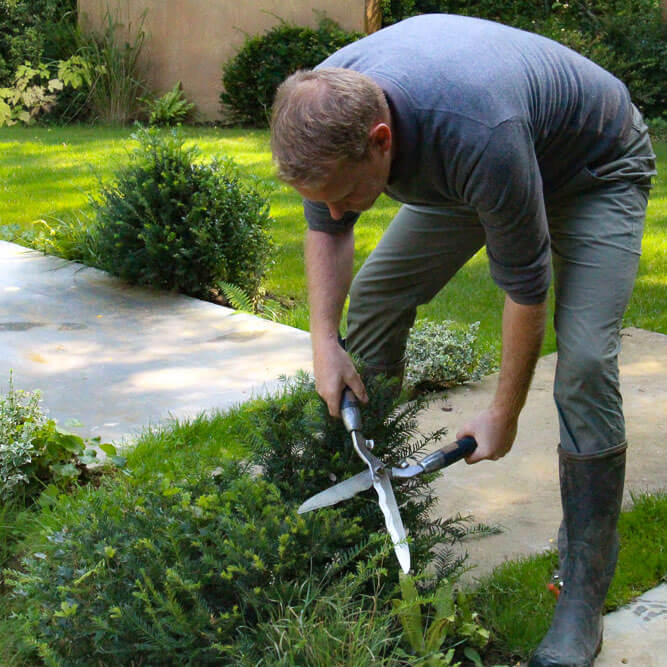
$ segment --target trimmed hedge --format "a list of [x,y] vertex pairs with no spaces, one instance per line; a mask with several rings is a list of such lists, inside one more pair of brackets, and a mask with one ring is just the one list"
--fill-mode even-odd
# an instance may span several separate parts
[[202,164],[196,160],[197,148],[185,148],[183,139],[177,131],[163,132],[153,128],[139,131],[133,136],[141,145],[132,155],[130,165],[120,168],[113,183],[103,186],[99,200],[93,202],[98,222],[93,232],[98,265],[130,283],[177,291],[200,298],[215,296],[222,283],[231,283],[242,289],[252,298],[256,296],[269,261],[270,243],[268,232],[270,220],[267,201],[255,188],[242,182],[230,161]]
[[347,32],[330,19],[321,19],[317,30],[282,22],[263,35],[248,37],[237,55],[224,65],[222,79],[224,90],[220,97],[225,114],[236,122],[261,127],[268,126],[270,113],[276,90],[285,78],[299,69],[311,69],[335,51],[363,36],[359,33]]

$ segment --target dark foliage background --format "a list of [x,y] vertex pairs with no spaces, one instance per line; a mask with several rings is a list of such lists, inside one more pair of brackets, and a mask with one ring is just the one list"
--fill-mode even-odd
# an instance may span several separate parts
[[659,0],[574,0],[570,1],[524,0],[383,0],[383,25],[389,25],[410,16],[437,12],[469,15],[497,21],[523,29],[537,32],[558,41],[588,57],[615,75],[628,86],[633,100],[647,118],[667,117],[667,23],[662,20]]
[[66,59],[74,53],[77,47],[74,31],[77,14],[77,0],[0,0],[0,86],[9,86],[11,77],[16,68],[26,60],[35,62],[41,59],[46,60]]

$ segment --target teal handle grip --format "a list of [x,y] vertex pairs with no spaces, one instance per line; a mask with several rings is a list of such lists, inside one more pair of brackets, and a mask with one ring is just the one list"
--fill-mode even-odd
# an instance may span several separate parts
[[424,458],[419,463],[427,473],[434,472],[450,465],[468,456],[474,452],[477,446],[475,439],[471,436],[467,436],[446,446]]

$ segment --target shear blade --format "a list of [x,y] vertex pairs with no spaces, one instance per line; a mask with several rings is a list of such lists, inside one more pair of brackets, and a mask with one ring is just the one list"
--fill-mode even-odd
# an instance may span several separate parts
[[377,492],[379,505],[383,513],[387,530],[392,540],[397,558],[402,569],[405,573],[409,572],[411,563],[409,548],[406,539],[406,534],[391,485],[389,471],[385,471],[374,478],[368,469],[360,473],[316,494],[304,502],[298,509],[299,514],[334,505],[348,499],[373,486]]
[[374,484],[369,470],[366,470],[360,473],[316,494],[304,502],[298,509],[298,513],[301,514],[314,510],[333,505],[353,497],[359,493],[368,489]]
[[394,549],[400,565],[404,573],[408,573],[410,569],[410,553],[406,534],[392,488],[390,480],[387,474],[382,474],[377,476],[373,483],[378,495],[379,503],[381,509],[384,515],[386,527],[394,545]]

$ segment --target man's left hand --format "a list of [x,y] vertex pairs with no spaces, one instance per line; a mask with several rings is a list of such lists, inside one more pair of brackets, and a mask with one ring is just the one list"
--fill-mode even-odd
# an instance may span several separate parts
[[516,437],[518,420],[499,409],[491,407],[479,414],[472,420],[464,425],[456,434],[457,439],[467,436],[473,436],[477,442],[477,448],[470,456],[465,459],[469,465],[484,460],[498,460],[507,454],[510,450]]

